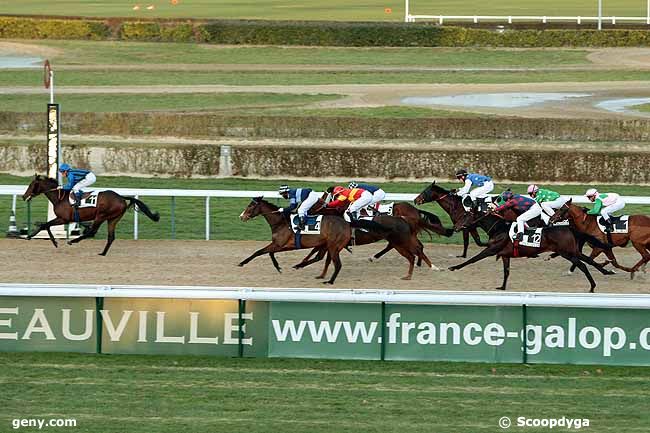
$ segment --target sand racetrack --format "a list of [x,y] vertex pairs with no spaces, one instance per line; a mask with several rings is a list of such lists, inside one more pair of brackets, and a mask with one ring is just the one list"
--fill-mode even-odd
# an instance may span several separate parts
[[[267,243],[252,241],[182,241],[116,240],[108,257],[97,256],[104,244],[104,240],[89,240],[73,246],[62,245],[56,250],[48,241],[40,240],[29,241],[2,239],[0,243],[0,283],[58,283],[180,285],[274,287],[330,287],[313,278],[321,271],[320,263],[302,270],[295,270],[290,267],[302,259],[307,250],[283,253],[277,256],[284,273],[276,273],[267,255],[259,257],[241,269],[236,264]],[[389,253],[378,262],[370,263],[366,258],[383,248],[382,244],[354,247],[352,255],[346,252],[342,254],[343,267],[334,287],[350,288],[454,290],[491,290],[502,282],[502,265],[490,258],[457,272],[444,271],[436,272],[426,268],[416,268],[412,282],[400,280],[407,270],[407,262],[395,252]],[[546,255],[537,259],[513,259],[508,290],[516,291],[588,292],[588,283],[582,274],[565,275],[569,263],[561,259],[543,261]],[[641,272],[631,281],[628,274],[604,276],[591,269],[597,284],[596,292],[625,293],[650,293],[650,278]],[[461,261],[454,256],[460,253],[461,246],[426,244],[425,251],[434,264],[444,269]],[[615,250],[620,261],[625,264],[635,264],[639,257],[633,248]],[[480,250],[474,245],[469,254],[475,254]]]

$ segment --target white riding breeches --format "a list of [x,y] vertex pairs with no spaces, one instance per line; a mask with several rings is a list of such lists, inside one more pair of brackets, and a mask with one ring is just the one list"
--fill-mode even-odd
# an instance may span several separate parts
[[542,218],[545,223],[548,224],[551,216],[554,215],[555,211],[563,206],[568,200],[568,198],[561,196],[556,199],[552,201],[542,202],[541,205],[543,211],[541,215]]
[[494,189],[494,185],[493,181],[485,181],[483,185],[475,188],[468,193],[472,201],[476,201],[477,198],[484,198]]
[[518,232],[524,232],[524,223],[532,219],[541,215],[542,213],[542,209],[539,203],[535,203],[525,212],[518,216],[516,220]]
[[306,216],[308,212],[314,204],[316,204],[320,196],[318,193],[312,191],[308,196],[299,206],[297,212],[301,218]]
[[72,188],[72,192],[77,193],[83,189],[84,188],[88,187],[96,182],[96,177],[92,172],[87,174],[84,178],[75,184]]
[[611,214],[615,212],[624,208],[625,206],[625,202],[621,199],[619,198],[616,202],[608,206],[602,208],[600,213],[605,220],[609,221]]
[[370,204],[372,202],[373,196],[370,192],[364,190],[360,197],[352,203],[349,206],[348,210],[350,213],[354,213]]
[[380,202],[385,199],[386,193],[381,189],[376,190],[372,195],[372,200],[370,204],[371,205],[373,205]]

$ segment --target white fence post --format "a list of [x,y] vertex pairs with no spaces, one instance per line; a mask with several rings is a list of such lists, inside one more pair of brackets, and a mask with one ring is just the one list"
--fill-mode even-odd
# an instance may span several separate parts
[[208,195],[205,199],[205,240],[210,240],[210,198]]

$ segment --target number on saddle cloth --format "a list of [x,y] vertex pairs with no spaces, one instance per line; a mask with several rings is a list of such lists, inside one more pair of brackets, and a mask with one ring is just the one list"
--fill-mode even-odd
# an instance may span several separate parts
[[[305,229],[300,232],[303,234],[320,234],[321,224],[322,219],[323,215],[319,215],[315,216],[307,216],[306,219]],[[298,231],[298,227],[300,220],[298,214],[292,214],[290,219],[292,231],[295,233]]]
[[[91,192],[82,192],[82,196],[81,201],[79,208],[97,207],[97,201],[99,193],[98,191],[93,191]],[[75,194],[71,191],[69,195],[69,201],[70,205],[74,205],[76,202],[75,198]]]
[[[537,248],[541,247],[541,243],[543,228],[525,228],[523,238],[519,243],[519,245]],[[513,240],[517,232],[517,224],[513,223],[510,228],[509,235],[511,240]]]
[[[624,215],[622,216],[618,217],[611,216],[610,219],[613,229],[612,234],[623,234],[628,233],[629,221],[629,215]],[[597,219],[598,225],[601,231],[605,234],[605,221],[600,215]]]

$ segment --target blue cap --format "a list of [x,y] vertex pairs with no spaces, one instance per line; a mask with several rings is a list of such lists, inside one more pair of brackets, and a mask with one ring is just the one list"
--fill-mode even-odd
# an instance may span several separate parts
[[67,171],[71,169],[70,165],[66,164],[68,163],[64,163],[59,166],[59,172],[63,172]]

